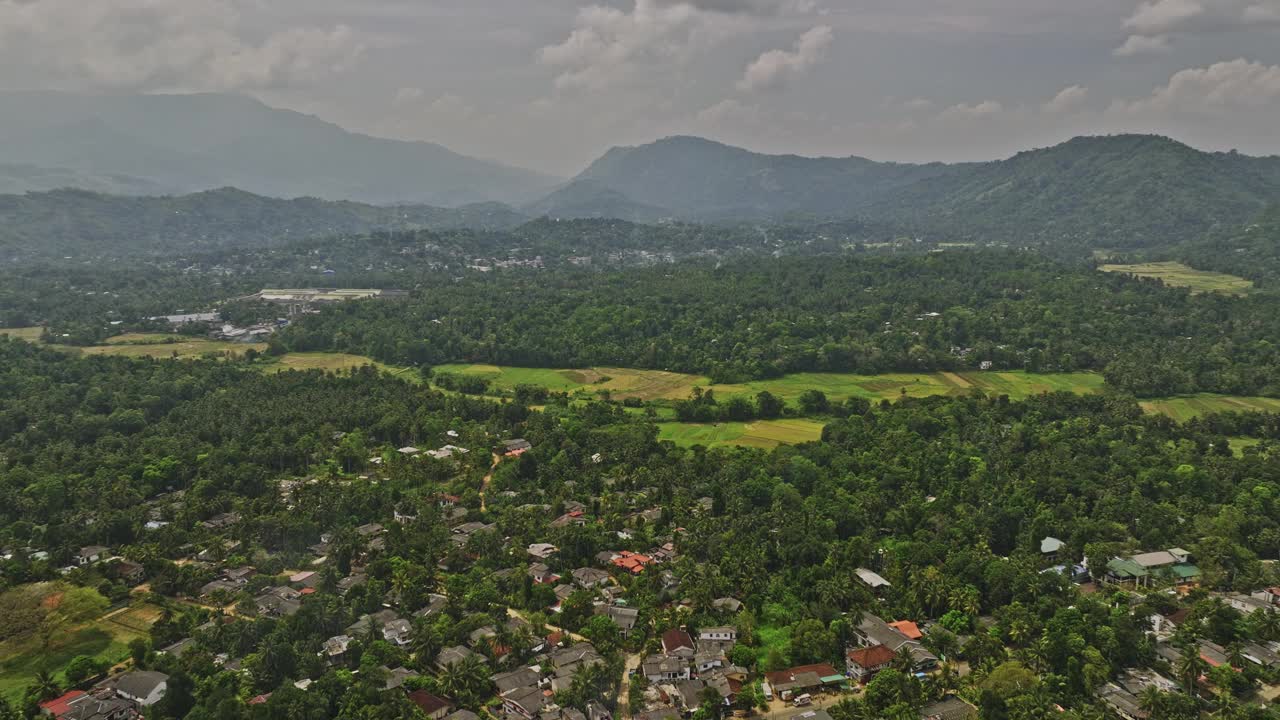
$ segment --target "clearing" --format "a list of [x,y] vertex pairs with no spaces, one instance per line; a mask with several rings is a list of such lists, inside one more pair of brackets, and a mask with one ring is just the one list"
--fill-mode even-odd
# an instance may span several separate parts
[[152,344],[112,344],[82,347],[59,345],[51,346],[57,349],[78,354],[119,356],[137,358],[141,357],[191,359],[199,358],[209,354],[220,356],[228,355],[241,356],[250,349],[262,352],[267,348],[264,343],[241,343],[200,339],[191,339],[180,342],[167,342]]
[[1260,397],[1242,397],[1218,395],[1205,393],[1200,394],[1161,399],[1144,400],[1139,403],[1146,412],[1165,414],[1180,422],[1206,414],[1231,411],[1242,412],[1280,412],[1280,399]]
[[1158,278],[1166,285],[1176,287],[1188,287],[1195,293],[1214,292],[1243,295],[1253,288],[1253,282],[1243,278],[1223,273],[1197,270],[1179,262],[1153,262],[1126,265],[1114,264],[1100,265],[1099,271],[1127,274],[1142,278]]
[[129,657],[128,643],[135,638],[147,636],[150,628],[161,616],[160,608],[145,604],[110,611],[101,618],[67,634],[45,651],[41,649],[39,639],[34,637],[13,639],[0,644],[0,696],[15,704],[20,702],[25,687],[32,682],[37,671],[45,669],[53,673],[58,683],[64,683],[62,671],[72,658],[81,655],[94,657],[114,665]]
[[264,372],[275,373],[291,370],[320,370],[332,372],[347,372],[370,364],[378,369],[413,382],[420,382],[420,376],[413,369],[387,365],[364,356],[340,353],[313,352],[288,353],[264,366]]
[[678,445],[686,447],[704,445],[709,447],[729,445],[770,449],[783,444],[796,444],[820,439],[824,425],[820,422],[801,419],[782,419],[757,421],[748,423],[728,422],[703,424],[671,422],[659,424],[659,439],[672,441]]
[[24,327],[22,328],[0,328],[0,335],[5,335],[30,342],[36,342],[40,340],[42,336],[44,327]]

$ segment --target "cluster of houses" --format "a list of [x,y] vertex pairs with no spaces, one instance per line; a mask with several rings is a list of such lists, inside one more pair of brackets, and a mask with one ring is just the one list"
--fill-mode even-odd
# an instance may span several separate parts
[[731,663],[727,658],[737,640],[738,635],[736,627],[726,626],[699,628],[696,639],[686,628],[672,628],[661,635],[661,653],[646,656],[641,662],[640,671],[650,683],[649,695],[646,699],[651,713],[669,710],[690,713],[700,706],[708,688],[714,690],[726,706],[730,705],[747,680],[748,671]]
[[74,690],[39,704],[41,715],[56,720],[133,720],[143,717],[146,708],[160,701],[167,691],[169,677],[163,673],[152,671],[136,670],[107,679],[95,685],[87,691]]

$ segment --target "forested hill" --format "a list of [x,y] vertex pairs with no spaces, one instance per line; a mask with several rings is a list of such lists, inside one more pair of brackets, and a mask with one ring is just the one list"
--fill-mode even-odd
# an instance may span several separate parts
[[1212,233],[1175,251],[1172,256],[1184,260],[1198,268],[1236,274],[1266,285],[1274,285],[1280,278],[1280,202],[1270,206],[1250,222]]
[[545,213],[566,216],[597,216],[592,197],[605,197],[613,206],[628,202],[667,210],[671,216],[701,220],[861,217],[936,239],[1019,244],[1064,244],[1074,247],[1135,248],[1174,244],[1244,223],[1280,196],[1280,157],[1256,158],[1233,153],[1206,153],[1161,136],[1126,135],[1078,138],[1053,147],[1024,152],[1006,160],[962,165],[911,165],[878,163],[860,158],[813,158],[762,155],[696,138],[671,138],[641,147],[613,149],[580,175],[578,184],[563,188],[538,208]]
[[420,205],[381,207],[351,202],[331,202],[308,198],[281,200],[227,188],[178,197],[137,197],[111,196],[76,190],[0,196],[0,262],[15,262],[23,259],[61,257],[84,258],[183,253],[233,247],[262,247],[310,237],[366,232],[377,229],[454,228],[506,229],[523,222],[525,218],[505,205],[490,203],[449,209]]

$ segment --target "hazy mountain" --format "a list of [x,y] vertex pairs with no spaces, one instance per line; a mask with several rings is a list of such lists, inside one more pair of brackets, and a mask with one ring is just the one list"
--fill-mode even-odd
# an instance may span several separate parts
[[[599,196],[602,188],[613,189],[635,203],[664,209],[682,217],[711,220],[774,217],[789,213],[806,213],[825,216],[845,216],[853,209],[889,196],[892,192],[921,180],[957,172],[965,166],[880,163],[861,158],[811,158],[792,155],[775,156],[759,154],[696,137],[673,137],[639,147],[613,148],[574,180],[593,182],[589,190]],[[566,196],[564,187],[559,202],[565,205],[580,204],[590,198]]]
[[540,201],[523,208],[529,215],[541,217],[586,219],[609,218],[637,222],[656,222],[675,215],[671,210],[637,202],[620,192],[592,179],[577,179],[558,189]]
[[378,229],[451,229],[463,227],[495,230],[512,228],[528,219],[507,206],[493,202],[450,209],[416,205],[381,207],[346,201],[334,202],[308,198],[285,200],[259,196],[233,189],[224,189],[177,197],[112,196],[77,190],[0,196],[0,261],[70,256],[84,258],[146,254],[172,254],[235,247],[271,246],[310,237],[365,233]]
[[763,155],[697,138],[677,137],[634,148],[615,148],[596,161],[573,182],[529,209],[562,217],[607,215],[609,208],[643,206],[656,213],[697,220],[738,220],[857,217],[940,238],[1017,243],[1063,242],[1097,247],[1135,247],[1172,243],[1197,236],[1213,228],[1240,224],[1280,197],[1280,157],[1254,158],[1232,153],[1205,153],[1163,137],[1129,135],[1082,138],[989,163],[907,165],[875,162],[860,158],[812,158]]
[[[435,144],[381,139],[350,132],[311,116],[272,108],[245,96],[215,94],[94,96],[47,93],[0,93],[0,163],[62,169],[74,187],[119,192],[179,194],[230,186],[263,195],[292,198],[304,196],[375,203],[421,203],[450,206],[483,201],[528,202],[550,191],[560,181],[542,174],[466,157]],[[48,190],[40,181],[17,187],[11,177],[5,184],[6,189]],[[118,185],[103,184],[102,179],[117,176],[125,180]]]

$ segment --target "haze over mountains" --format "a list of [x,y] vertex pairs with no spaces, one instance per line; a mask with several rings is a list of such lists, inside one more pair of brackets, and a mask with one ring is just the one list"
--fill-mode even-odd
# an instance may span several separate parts
[[254,99],[237,95],[77,95],[41,92],[0,93],[0,187],[9,190],[47,190],[64,179],[74,187],[124,194],[181,194],[232,186],[257,194],[288,198],[304,196],[375,203],[420,203],[449,206],[485,201],[528,202],[551,190],[560,180],[546,175],[462,156],[436,144],[381,139],[353,133],[308,115],[271,108]]
[[[533,217],[622,219],[636,222],[803,223],[853,219],[884,232],[933,240],[1118,249],[1165,247],[1238,228],[1280,199],[1280,157],[1255,158],[1233,153],[1206,153],[1164,137],[1141,135],[1083,137],[987,163],[913,164],[878,162],[858,157],[826,158],[760,154],[696,137],[673,137],[636,147],[614,147],[569,182],[464,156],[435,145],[385,140],[354,134],[312,117],[268,107],[253,99],[224,95],[81,96],[46,93],[0,93],[0,194],[74,186],[99,193],[138,196],[176,194],[232,186],[239,189],[144,201],[81,192],[0,198],[0,249],[50,253],[75,250],[158,252],[170,241],[176,248],[258,244],[310,235],[359,233],[382,228],[508,228]],[[336,202],[275,200],[307,196]]]

